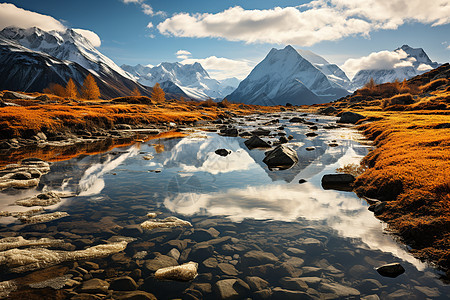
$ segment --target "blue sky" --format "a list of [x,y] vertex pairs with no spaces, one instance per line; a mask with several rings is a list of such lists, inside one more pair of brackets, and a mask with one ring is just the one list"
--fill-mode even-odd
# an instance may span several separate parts
[[[164,61],[169,62],[198,59],[214,77],[237,76],[241,78],[274,47],[281,48],[290,43],[298,48],[310,50],[341,66],[349,73],[354,72],[344,63],[349,59],[357,59],[382,50],[392,50],[404,44],[423,48],[433,61],[448,62],[450,55],[450,19],[450,0],[425,1],[421,0],[369,0],[365,1],[353,0],[282,1],[262,0],[231,1],[177,0],[91,0],[65,1],[47,0],[31,1],[17,0],[7,2],[27,10],[50,16],[63,23],[66,27],[87,29],[96,33],[101,39],[101,45],[98,49],[119,64],[158,64]],[[180,49],[192,53],[184,56],[175,55]],[[357,68],[357,63],[350,66]]]

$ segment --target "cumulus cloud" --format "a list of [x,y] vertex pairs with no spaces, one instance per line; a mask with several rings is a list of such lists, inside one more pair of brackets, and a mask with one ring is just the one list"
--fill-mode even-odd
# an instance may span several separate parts
[[[15,5],[7,3],[0,3],[0,31],[6,27],[11,26],[23,28],[37,27],[45,31],[51,31],[53,30],[62,32],[67,30],[67,27],[62,24],[61,22],[50,16],[41,14],[16,7]],[[92,31],[84,29],[74,29],[74,31],[82,35],[91,42],[94,47],[98,47],[101,45],[101,41],[98,35]]]
[[428,71],[433,69],[430,65],[424,64],[420,64],[418,68],[416,69],[419,71]]
[[421,0],[409,0],[406,4],[404,0],[318,0],[296,7],[276,7],[272,9],[256,10],[247,10],[238,6],[216,13],[199,13],[195,14],[183,13],[176,14],[156,26],[162,34],[183,37],[190,37],[201,38],[208,37],[223,38],[234,41],[244,41],[248,43],[266,43],[293,44],[301,46],[310,46],[322,41],[331,41],[354,35],[368,36],[371,31],[385,29],[395,29],[406,22],[419,22],[436,26],[450,23],[450,2],[446,0],[425,1]]
[[5,27],[12,26],[23,28],[37,27],[45,31],[49,31],[53,30],[62,31],[66,30],[66,28],[62,23],[50,16],[44,15],[16,7],[15,5],[7,3],[0,3],[0,30],[4,29]]
[[400,49],[396,51],[386,51],[374,52],[366,56],[354,59],[348,59],[341,67],[351,79],[359,70],[368,69],[389,69],[403,67],[412,66],[412,60],[407,60],[407,53]]
[[210,56],[210,57],[199,59],[192,58],[181,61],[182,64],[192,64],[196,62],[200,63],[208,72],[211,76],[213,78],[220,80],[232,77],[235,77],[239,79],[244,79],[251,71],[256,64],[247,60],[235,60],[227,58],[222,57]]
[[153,28],[154,26],[152,22],[149,22],[147,26],[145,27],[149,28]]
[[192,55],[191,52],[190,52],[186,50],[179,50],[174,54],[176,55],[178,59],[183,59],[183,60],[187,59]]
[[100,47],[101,45],[101,40],[99,36],[94,32],[89,30],[81,29],[72,29],[76,32],[84,37],[95,47]]

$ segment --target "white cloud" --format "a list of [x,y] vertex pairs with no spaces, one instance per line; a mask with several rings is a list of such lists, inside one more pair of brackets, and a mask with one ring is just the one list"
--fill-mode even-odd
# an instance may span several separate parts
[[[62,24],[61,22],[50,16],[41,14],[16,7],[15,5],[6,3],[0,3],[0,31],[6,27],[11,26],[23,28],[37,27],[45,31],[51,31],[53,30],[62,32],[67,30],[67,27]],[[94,47],[98,47],[101,45],[101,41],[98,35],[92,31],[84,29],[72,29],[76,32],[82,35],[91,42]]]
[[95,47],[100,47],[101,45],[101,40],[99,36],[94,32],[89,30],[81,29],[73,29],[74,31],[83,36]]
[[367,56],[364,56],[360,58],[353,59],[349,59],[343,64],[341,68],[345,71],[347,75],[351,78],[360,70],[367,69],[389,69],[408,66],[412,66],[412,62],[410,60],[406,60],[407,54],[401,49],[397,51],[387,51],[373,52]]
[[149,22],[147,26],[145,27],[149,28],[153,28],[154,26],[152,22]]
[[126,4],[130,3],[134,3],[138,4],[142,2],[142,0],[121,0],[122,2]]
[[23,28],[37,27],[45,31],[49,31],[53,30],[60,31],[65,31],[66,27],[62,23],[50,16],[37,13],[19,8],[12,4],[6,3],[0,3],[0,30],[4,29],[5,27],[12,26]]
[[256,64],[247,60],[235,60],[221,57],[211,56],[210,57],[199,59],[192,58],[181,61],[182,64],[191,64],[197,62],[201,64],[208,72],[211,76],[213,78],[220,80],[232,77],[235,77],[239,79],[244,79],[251,71]]
[[420,64],[418,68],[416,69],[419,71],[428,71],[433,69],[430,65],[424,64]]
[[176,55],[178,59],[182,59],[185,60],[187,59],[192,55],[191,52],[190,52],[186,50],[179,50],[174,54]]
[[144,3],[144,4],[141,5],[142,11],[143,9],[144,14],[150,15],[154,15],[154,13],[153,8],[149,5]]
[[154,11],[151,5],[145,3],[145,0],[120,0],[124,3],[127,4],[131,3],[135,4],[140,5],[143,13],[147,15],[153,16],[157,15],[164,16],[166,15],[166,13],[162,11]]
[[234,41],[244,41],[248,43],[266,43],[293,44],[301,46],[310,46],[322,41],[331,41],[354,35],[368,36],[371,31],[385,29],[395,29],[406,22],[419,22],[436,26],[450,23],[450,0],[436,0],[432,1],[414,0],[368,0],[364,1],[356,0],[318,0],[299,7],[276,7],[272,9],[258,10],[246,10],[239,6],[233,7],[218,13],[199,13],[195,14],[183,13],[176,14],[156,26],[162,34],[176,36],[201,38],[208,37],[223,38]]

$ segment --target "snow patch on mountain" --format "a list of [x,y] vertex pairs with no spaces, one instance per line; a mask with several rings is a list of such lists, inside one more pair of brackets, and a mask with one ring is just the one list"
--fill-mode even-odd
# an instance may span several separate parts
[[124,70],[134,76],[135,79],[142,84],[149,86],[159,83],[170,81],[176,85],[189,97],[196,99],[205,100],[209,98],[217,99],[221,99],[236,88],[239,82],[236,78],[226,79],[221,81],[211,78],[207,71],[203,68],[201,64],[197,62],[191,64],[171,63],[165,62],[153,67],[144,66],[139,64],[135,66],[121,65]]

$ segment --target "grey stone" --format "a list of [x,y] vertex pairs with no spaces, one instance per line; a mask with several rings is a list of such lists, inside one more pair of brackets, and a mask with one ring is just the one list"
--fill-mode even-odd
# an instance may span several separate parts
[[283,277],[279,281],[282,287],[287,289],[296,290],[305,291],[309,288],[306,282],[300,278]]
[[320,291],[332,293],[338,296],[339,297],[344,297],[359,296],[360,292],[357,290],[353,288],[349,287],[336,283],[321,283],[319,289]]
[[247,283],[252,291],[257,291],[265,289],[270,285],[267,281],[259,277],[255,276],[247,276],[245,279]]
[[242,262],[246,265],[250,266],[261,265],[265,264],[278,262],[279,259],[274,255],[271,253],[261,251],[253,250],[246,253],[242,256]]
[[215,290],[219,297],[219,299],[242,299],[244,295],[244,293],[243,293],[234,287],[236,282],[237,282],[237,279],[224,279],[226,280],[221,280],[216,282],[214,286]]
[[165,255],[160,255],[155,258],[151,260],[147,260],[145,264],[145,267],[150,271],[154,272],[158,270],[159,269],[167,267],[174,266],[178,265],[178,261],[173,258]]
[[315,298],[302,291],[295,291],[291,290],[283,289],[280,287],[276,287],[272,289],[272,299],[278,300],[278,299],[282,300],[286,300],[311,299],[315,299]]
[[244,142],[248,149],[259,148],[269,148],[271,147],[268,143],[257,136],[252,136],[252,137]]
[[236,269],[232,264],[224,263],[220,263],[219,262],[218,267],[224,274],[232,276],[237,276],[239,273]]

